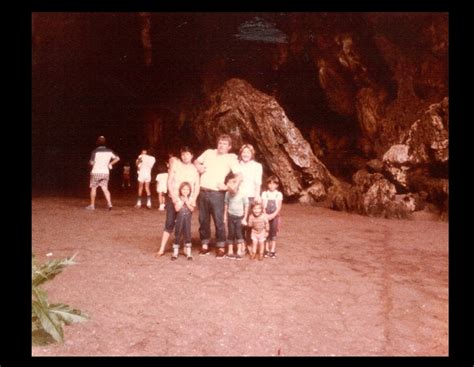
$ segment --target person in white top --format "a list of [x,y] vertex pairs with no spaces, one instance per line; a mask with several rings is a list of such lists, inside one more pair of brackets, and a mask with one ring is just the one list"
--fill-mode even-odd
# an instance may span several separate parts
[[[239,190],[243,196],[247,197],[250,205],[251,205],[253,201],[260,202],[261,198],[260,196],[263,172],[262,165],[254,160],[255,156],[255,148],[250,144],[244,144],[239,151],[239,162],[241,169],[242,179]],[[251,228],[247,226],[243,226],[244,237],[248,251],[252,244],[251,235]],[[248,222],[248,214],[246,218]]]
[[103,192],[107,202],[107,206],[110,211],[112,208],[111,195],[108,189],[109,174],[109,170],[120,160],[119,156],[110,149],[105,146],[106,140],[104,136],[99,136],[96,142],[97,147],[91,154],[89,163],[92,167],[90,175],[90,205],[85,208],[88,210],[95,210],[96,191],[98,186],[100,186]]
[[211,235],[211,216],[213,218],[216,230],[216,257],[221,260],[225,255],[225,245],[226,237],[224,219],[224,201],[227,185],[224,183],[227,175],[231,172],[235,173],[236,185],[238,186],[241,180],[241,169],[236,155],[229,152],[232,147],[232,141],[229,135],[225,134],[218,136],[217,143],[217,149],[207,149],[193,162],[200,174],[199,217],[199,233],[202,247],[199,255],[205,255],[209,254],[209,246]]
[[167,187],[168,175],[169,163],[167,161],[166,166],[162,165],[162,163],[159,167],[159,172],[156,177],[156,190],[158,194],[159,208],[160,211],[164,211],[165,205],[165,197],[167,193]]
[[166,246],[172,232],[176,225],[177,213],[175,206],[180,200],[179,195],[179,187],[184,182],[188,182],[191,188],[191,192],[189,198],[189,204],[194,208],[196,205],[196,201],[200,191],[199,182],[200,179],[198,171],[192,162],[193,154],[190,148],[185,146],[180,149],[181,160],[172,156],[169,159],[169,166],[167,186],[168,196],[166,197],[165,208],[166,213],[165,226],[162,237],[160,247],[156,255],[158,257],[162,256],[165,252]]
[[148,154],[148,150],[144,149],[139,156],[136,161],[136,165],[138,170],[138,193],[137,202],[135,206],[137,208],[141,208],[141,198],[144,186],[146,191],[147,199],[147,208],[151,209],[152,206],[151,201],[151,190],[150,192],[151,172],[152,168],[154,165],[156,160],[153,156]]

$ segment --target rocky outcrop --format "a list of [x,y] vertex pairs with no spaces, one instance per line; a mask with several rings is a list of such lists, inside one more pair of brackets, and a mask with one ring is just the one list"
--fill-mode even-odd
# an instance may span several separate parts
[[449,197],[447,164],[449,159],[448,152],[448,98],[438,103],[430,105],[419,120],[415,121],[407,132],[403,132],[404,136],[400,144],[394,144],[383,154],[382,161],[375,159],[367,162],[367,170],[363,169],[356,172],[352,178],[353,185],[347,190],[340,193],[337,203],[343,203],[340,209],[349,210],[363,214],[393,217],[406,217],[416,210],[421,210],[425,208],[427,202],[433,203],[439,212],[447,214]]
[[448,132],[449,124],[449,101],[446,96],[440,103],[432,104],[425,112],[421,119],[412,124],[407,137],[405,143],[409,148],[409,160],[411,164],[422,164],[447,163],[449,158],[449,136]]
[[448,130],[449,124],[448,97],[439,103],[430,105],[421,118],[413,123],[408,131],[402,144],[393,145],[383,156],[384,168],[391,180],[407,192],[423,192],[427,194],[427,199],[438,206],[443,211],[447,210],[448,184],[449,139]]
[[337,189],[330,190],[329,194],[334,209],[341,210],[345,210],[371,216],[379,216],[389,218],[408,218],[412,212],[416,210],[416,199],[414,195],[397,194],[397,190],[395,186],[380,173],[370,173],[364,169],[356,172],[353,177],[353,185],[341,190],[341,186]]
[[334,178],[326,168],[313,153],[309,144],[303,137],[300,132],[288,118],[283,110],[274,98],[255,89],[245,81],[237,79],[230,79],[221,88],[211,95],[207,108],[197,117],[193,123],[196,136],[203,145],[214,146],[216,137],[223,132],[232,136],[234,148],[238,149],[243,143],[251,143],[256,149],[259,157],[268,170],[279,177],[284,195],[298,198],[305,189],[304,197],[306,202],[308,194],[314,200],[318,201],[325,198],[327,188],[338,184],[338,180]]

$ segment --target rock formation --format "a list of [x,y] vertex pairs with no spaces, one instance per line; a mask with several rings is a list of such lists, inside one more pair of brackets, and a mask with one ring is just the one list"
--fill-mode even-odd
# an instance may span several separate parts
[[207,108],[196,119],[193,123],[197,138],[209,146],[215,146],[216,137],[223,132],[232,135],[234,147],[238,148],[245,143],[251,143],[267,168],[280,179],[283,192],[286,196],[300,196],[303,190],[315,200],[320,201],[326,197],[326,189],[333,185],[338,184],[338,180],[334,178],[313,153],[309,144],[290,120],[274,98],[257,90],[245,81],[238,79],[231,79],[211,96]]

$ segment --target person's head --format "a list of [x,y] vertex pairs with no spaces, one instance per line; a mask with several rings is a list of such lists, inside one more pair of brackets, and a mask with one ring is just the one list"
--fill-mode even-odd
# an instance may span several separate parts
[[226,179],[226,183],[230,194],[235,195],[238,191],[239,187],[237,179],[235,174],[232,173],[228,175]]
[[217,142],[217,153],[220,154],[225,154],[229,152],[232,146],[232,140],[230,136],[226,134],[223,134],[218,137]]
[[253,160],[255,157],[255,151],[254,147],[250,144],[245,144],[240,148],[239,153],[239,157],[241,161],[246,162]]
[[263,212],[263,208],[261,203],[254,200],[251,206],[251,210],[252,214],[256,217],[260,216]]
[[96,145],[98,146],[102,146],[106,144],[106,138],[103,136],[99,136],[96,141]]
[[140,155],[146,155],[148,151],[147,149],[142,149]]
[[168,168],[168,163],[164,164],[166,163],[159,163],[158,166],[158,171],[159,173],[163,173],[167,172]]
[[272,175],[273,176],[268,177],[266,181],[267,182],[267,186],[270,191],[275,191],[279,186],[280,182],[279,180],[276,176]]
[[180,160],[175,156],[172,154],[170,154],[168,155],[167,166],[169,170],[173,165],[174,161],[175,162]]
[[189,197],[191,192],[191,187],[190,183],[186,182],[182,182],[179,187],[179,194],[180,196]]
[[193,154],[192,150],[188,146],[184,146],[180,149],[180,153],[181,159],[184,164],[189,164],[192,162]]

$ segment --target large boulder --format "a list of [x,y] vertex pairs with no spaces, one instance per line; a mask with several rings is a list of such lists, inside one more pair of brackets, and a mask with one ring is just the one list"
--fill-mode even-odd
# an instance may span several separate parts
[[325,189],[338,184],[338,180],[332,176],[323,163],[314,155],[310,145],[303,137],[292,121],[286,116],[285,112],[274,98],[253,88],[248,82],[238,79],[229,79],[223,86],[210,96],[208,105],[197,117],[193,122],[193,126],[197,139],[204,145],[213,147],[217,136],[225,132],[232,136],[234,149],[238,149],[243,143],[251,143],[256,149],[258,157],[266,167],[281,180],[281,189],[286,196],[299,197],[304,189],[315,188],[304,191],[318,201],[324,199],[326,195]]

